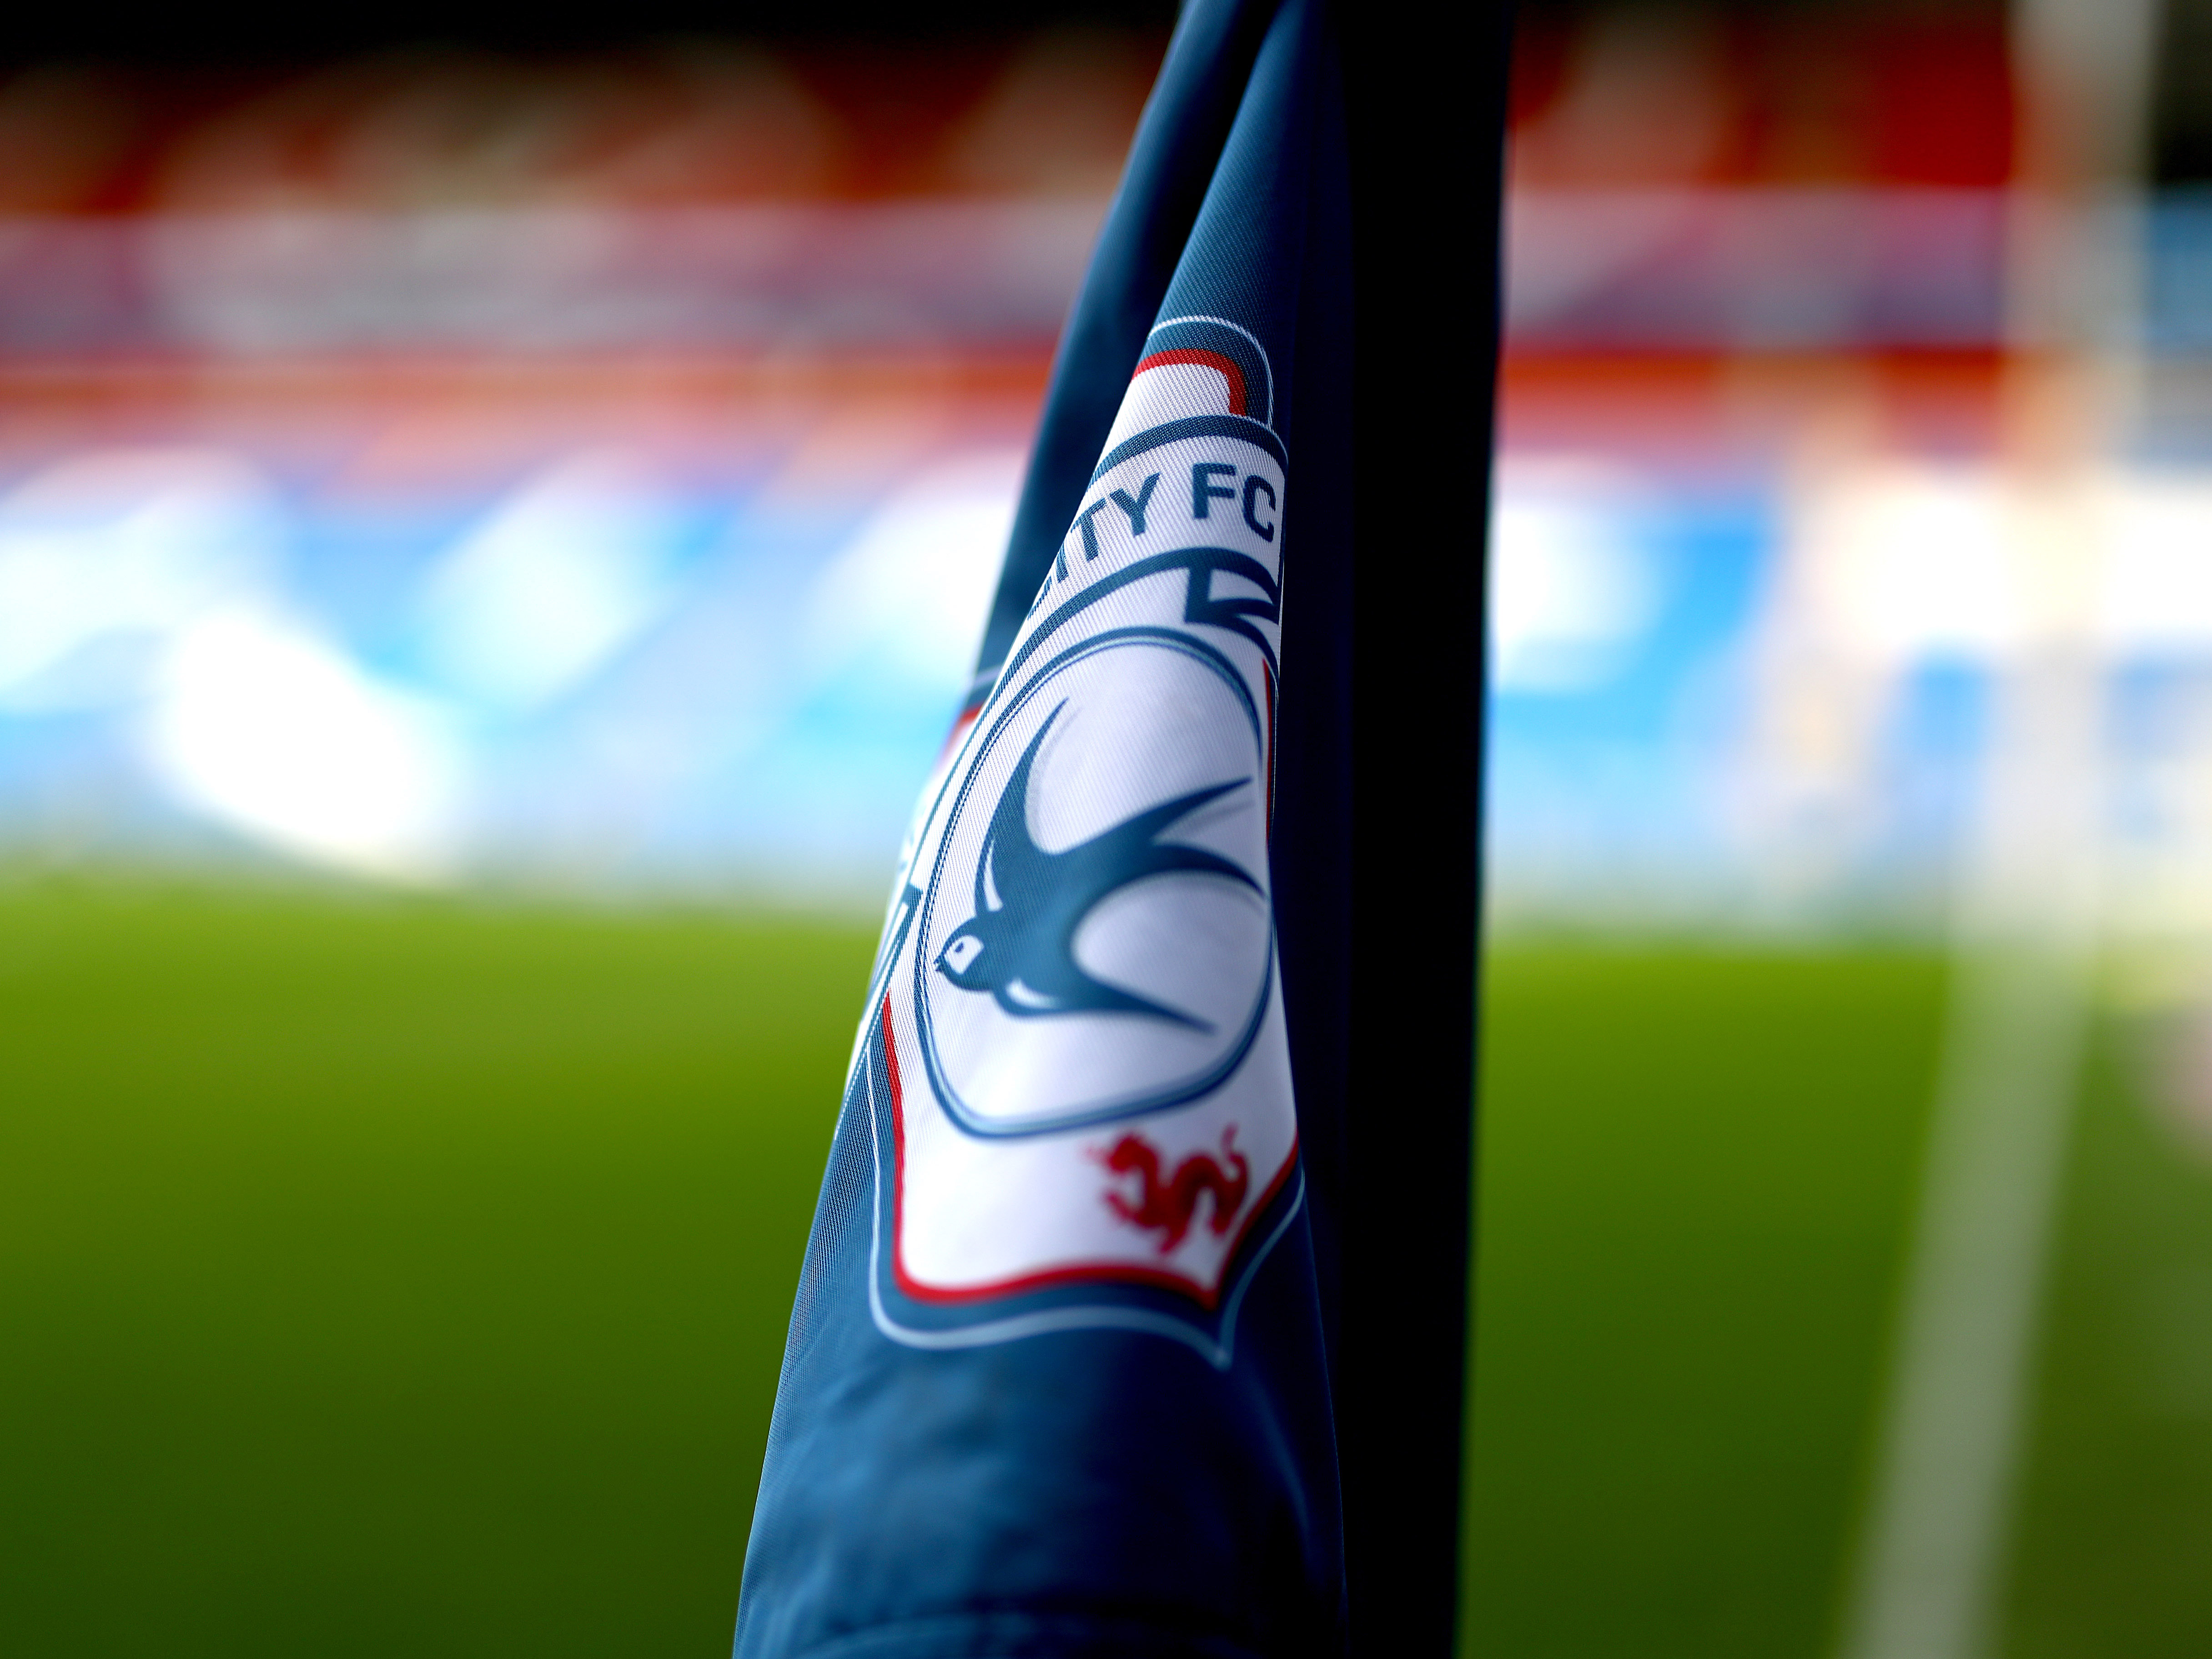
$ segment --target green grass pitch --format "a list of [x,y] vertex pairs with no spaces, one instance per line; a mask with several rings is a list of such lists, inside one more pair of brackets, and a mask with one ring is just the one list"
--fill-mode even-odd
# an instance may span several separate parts
[[[710,1656],[725,1650],[778,1352],[872,941],[866,927],[712,914],[596,912],[86,880],[0,885],[0,1652],[33,1656]],[[1507,946],[1490,963],[1477,1385],[1468,1536],[1470,1651],[1488,1659],[1818,1659],[1830,1644],[1941,1020],[1941,964],[1912,952]],[[2108,1043],[2092,1073],[2070,1182],[2004,1643],[2007,1659],[2212,1651],[2212,1185],[2151,1127]]]
[[786,1318],[872,944],[863,928],[98,888],[17,890],[0,908],[0,1652],[26,1656],[709,1655],[724,1651]]

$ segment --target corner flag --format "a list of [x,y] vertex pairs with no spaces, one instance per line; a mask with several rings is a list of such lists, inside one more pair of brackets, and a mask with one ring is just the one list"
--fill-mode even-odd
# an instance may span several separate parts
[[[1419,1608],[1417,1646],[1449,1645],[1465,1257],[1480,536],[1455,558],[1474,572],[1443,731],[1442,833],[1466,835],[1430,945],[1443,1025],[1395,1046],[1351,1109],[1363,1048],[1354,944],[1388,949],[1386,929],[1360,924],[1357,702],[1370,681],[1355,656],[1352,505],[1364,428],[1352,346],[1370,313],[1356,296],[1353,206],[1364,58],[1350,85],[1327,0],[1193,0],[1186,6],[1061,349],[973,690],[903,848],[797,1298],[749,1551],[736,1639],[737,1659],[980,1659],[983,1655],[1335,1655],[1383,1639],[1391,1599],[1388,1510],[1427,1530],[1413,1557],[1445,1563]],[[1425,1180],[1441,1266],[1406,1265],[1442,1375],[1409,1387],[1437,1423],[1401,1504],[1387,1425],[1372,1433],[1345,1414],[1388,1411],[1346,1341],[1366,1287],[1358,1234],[1376,1208],[1362,1113],[1441,1123]],[[1478,264],[1476,334],[1494,339],[1494,296]],[[1471,187],[1495,224],[1495,178]],[[1473,499],[1486,490],[1485,424]]]

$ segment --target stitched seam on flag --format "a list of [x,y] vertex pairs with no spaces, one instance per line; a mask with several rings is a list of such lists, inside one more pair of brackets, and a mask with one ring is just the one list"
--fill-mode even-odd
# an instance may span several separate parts
[[1277,692],[1273,665],[1264,661],[1261,665],[1265,684],[1266,735],[1265,739],[1265,838],[1271,846],[1275,801],[1276,757],[1275,727]]
[[883,1336],[902,1346],[928,1350],[945,1350],[989,1345],[1060,1331],[1109,1328],[1144,1331],[1185,1344],[1217,1370],[1226,1370],[1233,1358],[1235,1330],[1242,1303],[1257,1273],[1301,1210],[1304,1190],[1302,1167],[1294,1156],[1274,1186],[1295,1174],[1297,1186],[1278,1224],[1252,1252],[1219,1316],[1220,1339],[1212,1341],[1187,1321],[1141,1310],[1097,1306],[1051,1310],[960,1328],[933,1332],[899,1324],[884,1307],[880,1289],[883,1203],[883,1167],[879,1126],[882,1103],[876,1097],[875,1068],[867,1069],[873,1175],[877,1189],[871,1206],[871,1246],[867,1287],[871,1319]]

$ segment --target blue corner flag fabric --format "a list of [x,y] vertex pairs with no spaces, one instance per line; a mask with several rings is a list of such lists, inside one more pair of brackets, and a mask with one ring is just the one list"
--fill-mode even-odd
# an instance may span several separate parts
[[[1061,349],[973,696],[915,815],[877,960],[794,1310],[747,1560],[735,1643],[738,1659],[986,1659],[987,1656],[1340,1655],[1346,1640],[1342,1526],[1331,1394],[1326,1173],[1310,1182],[1314,1147],[1341,1134],[1300,1117],[1294,1013],[1314,1029],[1340,1015],[1286,979],[1281,945],[1301,895],[1285,890],[1279,754],[1309,777],[1283,699],[1285,617],[1312,604],[1291,641],[1326,670],[1346,563],[1350,226],[1339,71],[1323,0],[1191,0],[1185,9]],[[1294,703],[1326,725],[1328,696]]]

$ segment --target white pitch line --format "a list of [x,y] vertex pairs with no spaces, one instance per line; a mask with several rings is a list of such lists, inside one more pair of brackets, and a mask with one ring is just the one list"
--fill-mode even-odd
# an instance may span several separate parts
[[[1981,801],[1962,863],[1954,969],[1927,1153],[1872,1495],[1841,1651],[1844,1659],[1983,1659],[1991,1650],[2050,1256],[2089,1006],[2097,929],[2101,666],[2088,641],[2046,635],[2001,674]],[[2101,536],[2094,489],[2060,488],[2027,494],[2018,506],[2022,569],[2040,566],[2051,614],[2080,613],[2080,577],[2094,572]]]
[[2039,1314],[2086,1016],[2086,955],[2045,945],[1979,953],[1960,962],[1934,1119],[1881,1462],[1844,1652],[1848,1659],[1977,1659],[1990,1650],[2039,1331]]
[[1986,1659],[1995,1648],[2043,1304],[2091,999],[2101,837],[2100,675],[2095,617],[2112,526],[2095,480],[2136,412],[2139,230],[2124,209],[2141,171],[2160,0],[2013,0],[2009,31],[2025,121],[2008,255],[2008,335],[2026,353],[2010,413],[2023,428],[2013,464],[2014,570],[2033,619],[2027,647],[2000,674],[1985,787],[1963,865],[1956,965],[1923,1180],[1870,1505],[1840,1650],[1844,1659]]

